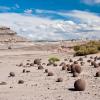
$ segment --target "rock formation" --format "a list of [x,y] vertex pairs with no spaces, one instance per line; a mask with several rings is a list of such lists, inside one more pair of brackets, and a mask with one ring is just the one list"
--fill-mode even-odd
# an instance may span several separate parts
[[5,27],[0,26],[0,42],[8,42],[6,43],[12,42],[10,43],[15,42],[13,43],[20,42],[25,42],[29,41],[29,40],[17,35],[17,33],[10,29],[11,28]]

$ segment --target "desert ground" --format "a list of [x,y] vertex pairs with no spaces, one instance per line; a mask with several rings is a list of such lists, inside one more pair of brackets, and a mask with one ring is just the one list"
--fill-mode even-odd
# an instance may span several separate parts
[[[70,64],[73,62],[69,62],[69,59],[73,59],[73,61],[75,61],[79,59],[80,57],[73,57],[73,50],[69,49],[65,52],[59,52],[55,49],[58,49],[56,48],[58,44],[52,43],[51,45],[49,44],[44,45],[41,43],[23,43],[9,44],[10,45],[12,46],[12,49],[7,49],[8,44],[1,44],[0,45],[0,100],[100,100],[100,77],[95,77],[95,73],[99,70],[100,67],[96,68],[95,68],[88,63],[87,60],[91,58],[90,57],[100,56],[100,54],[90,55],[89,55],[86,57],[82,57],[83,58],[85,63],[82,67],[82,71],[80,75],[77,77],[73,77],[73,75],[69,72],[66,70],[62,70],[62,66],[58,66],[61,62],[65,62],[66,64]],[[85,91],[74,91],[74,83],[77,79],[81,79],[80,78],[85,80],[86,82],[86,87]],[[57,62],[57,66],[52,66],[54,65],[49,66],[45,65],[48,63],[48,59],[53,56],[55,56],[59,58],[60,60],[61,61]],[[35,60],[36,58],[40,58],[42,62],[43,65],[42,65],[44,69],[39,70],[37,66],[37,65],[30,66],[29,64],[34,62],[34,58]],[[45,73],[45,69],[49,69],[48,70],[53,72],[54,74],[54,76],[47,76],[47,73]],[[14,77],[9,77],[9,73],[14,71],[15,75]],[[57,78],[59,78],[59,77],[63,78],[63,82],[56,82]],[[22,84],[18,84],[19,79],[20,80],[22,80],[25,82]],[[24,69],[28,72],[23,73],[23,69]],[[21,64],[22,64],[22,66],[18,66]],[[63,60],[66,59],[68,60]]]

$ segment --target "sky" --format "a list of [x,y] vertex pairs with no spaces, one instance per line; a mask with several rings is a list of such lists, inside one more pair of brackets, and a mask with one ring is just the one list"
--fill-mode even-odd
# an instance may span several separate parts
[[99,33],[100,35],[100,0],[0,0],[0,26],[5,26],[9,27],[13,30],[17,32],[19,36],[20,35],[29,38],[33,40],[56,40],[69,39],[86,38],[95,39],[100,38]]

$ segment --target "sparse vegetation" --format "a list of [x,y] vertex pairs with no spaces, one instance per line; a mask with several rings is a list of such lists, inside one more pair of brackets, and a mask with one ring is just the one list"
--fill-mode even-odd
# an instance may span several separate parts
[[82,56],[92,54],[98,53],[100,50],[100,41],[91,41],[83,45],[75,46],[74,49],[76,53],[74,54],[77,56]]
[[60,61],[60,59],[56,57],[52,57],[48,59],[49,62],[54,64],[56,62]]

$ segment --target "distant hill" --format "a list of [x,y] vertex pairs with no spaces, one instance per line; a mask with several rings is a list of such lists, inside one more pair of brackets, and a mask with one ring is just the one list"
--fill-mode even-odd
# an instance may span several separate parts
[[8,27],[0,26],[0,42],[29,42],[31,41],[23,37],[17,35],[17,33],[12,30]]

